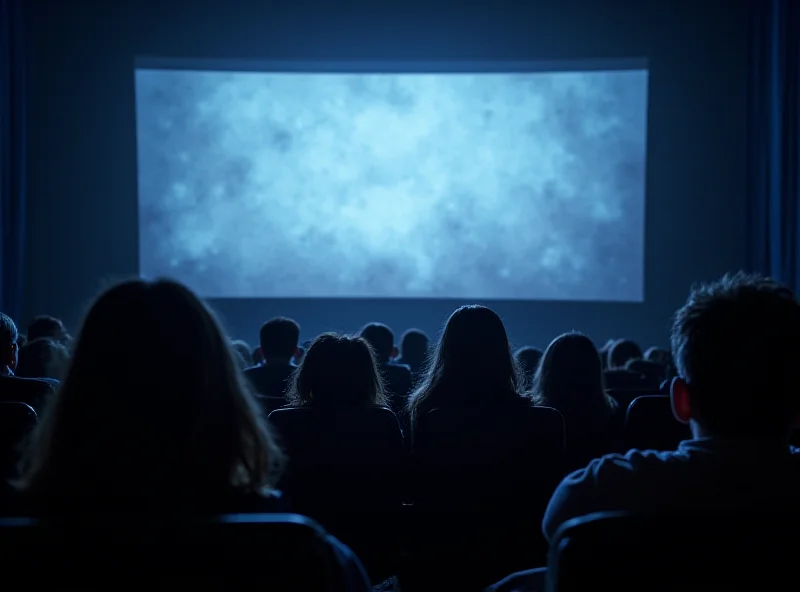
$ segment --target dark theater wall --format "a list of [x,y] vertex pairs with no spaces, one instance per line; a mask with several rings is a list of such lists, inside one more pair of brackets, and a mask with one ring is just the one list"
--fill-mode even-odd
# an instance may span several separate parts
[[[137,208],[133,62],[136,55],[204,58],[408,60],[513,60],[647,57],[650,63],[645,272],[645,303],[637,304],[558,302],[489,302],[505,318],[514,341],[542,345],[563,330],[581,329],[600,342],[611,336],[629,336],[646,343],[664,343],[671,313],[683,301],[690,283],[745,266],[746,198],[745,194],[747,38],[745,0],[650,2],[590,0],[417,3],[252,2],[248,0],[107,2],[32,0],[28,4],[31,27],[29,198],[27,241],[26,316],[44,312],[60,316],[74,328],[88,301],[104,281],[137,273]],[[232,300],[213,302],[233,335],[255,341],[259,322],[279,312],[299,319],[306,339],[325,329],[353,330],[369,320],[383,319],[399,331],[413,324],[433,332],[459,302],[450,301],[376,300]]]

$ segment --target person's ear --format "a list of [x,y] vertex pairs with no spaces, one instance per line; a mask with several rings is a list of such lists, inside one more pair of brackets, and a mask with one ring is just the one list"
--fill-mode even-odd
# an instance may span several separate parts
[[298,358],[302,356],[303,352],[303,350],[299,347],[301,346],[296,346],[294,351],[293,356],[294,358]]
[[395,346],[394,345],[392,351],[390,355],[390,359],[394,359],[398,357],[399,355],[399,351],[397,347]]
[[686,381],[676,376],[672,381],[670,391],[671,403],[673,414],[678,421],[684,424],[688,424],[691,419],[691,406],[688,387]]

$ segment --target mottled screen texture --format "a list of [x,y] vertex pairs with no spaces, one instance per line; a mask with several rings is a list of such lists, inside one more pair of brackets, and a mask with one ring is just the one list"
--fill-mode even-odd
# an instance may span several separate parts
[[643,301],[647,70],[381,74],[141,69],[135,71],[138,150],[139,258],[142,275],[175,277],[211,298],[330,297]]

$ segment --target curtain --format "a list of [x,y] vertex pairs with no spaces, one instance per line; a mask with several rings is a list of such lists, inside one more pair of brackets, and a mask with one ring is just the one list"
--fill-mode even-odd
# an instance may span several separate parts
[[750,153],[748,194],[750,202],[749,241],[750,268],[769,275],[786,283],[796,291],[800,291],[800,217],[798,175],[800,164],[800,129],[797,124],[800,104],[800,0],[754,0],[752,6],[750,89],[748,121],[749,129],[748,148]]
[[26,172],[25,163],[26,154],[25,117],[25,68],[22,7],[25,0],[0,0],[0,142],[1,146],[0,177],[0,310],[19,321],[22,310],[23,286]]

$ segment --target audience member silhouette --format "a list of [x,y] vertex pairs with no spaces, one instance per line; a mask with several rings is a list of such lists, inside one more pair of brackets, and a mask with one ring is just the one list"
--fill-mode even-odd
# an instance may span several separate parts
[[533,378],[543,354],[540,349],[530,346],[526,346],[517,350],[515,354],[515,359],[519,369],[522,373],[523,381],[522,390],[527,391],[531,389],[533,382]]
[[583,466],[590,460],[614,451],[621,426],[617,403],[605,391],[602,363],[598,351],[592,341],[582,333],[572,332],[558,337],[549,344],[543,355],[533,378],[532,397],[537,405],[555,408],[562,414],[565,423],[567,447],[567,467],[570,471]]
[[423,371],[428,358],[430,340],[426,333],[419,329],[412,328],[405,331],[401,338],[400,357],[396,362],[406,365],[410,368],[412,374],[412,378],[417,379]]
[[412,433],[418,419],[436,408],[463,405],[488,405],[508,403],[518,403],[530,404],[530,400],[520,395],[521,382],[504,326],[499,316],[489,308],[478,305],[467,305],[459,308],[449,317],[431,355],[431,361],[417,389],[410,397],[407,409],[410,417]]
[[69,361],[69,352],[63,344],[50,338],[39,338],[29,342],[19,349],[19,359],[15,373],[17,377],[61,380]]
[[298,344],[300,332],[300,327],[294,320],[283,317],[276,317],[263,324],[260,330],[260,348],[264,361],[260,364],[246,370],[245,375],[259,396],[277,399],[284,398],[290,386],[290,380],[295,369],[294,358],[298,352]]
[[624,369],[628,361],[642,358],[642,352],[640,347],[633,341],[625,339],[620,339],[611,345],[608,351],[608,368],[612,370],[620,369]]
[[626,365],[629,361],[641,359],[642,355],[641,349],[635,342],[625,339],[619,339],[612,344],[608,350],[607,368],[605,374],[606,387],[611,390],[644,390],[658,388],[658,383],[653,383],[640,374],[626,369]]
[[[550,541],[559,526],[569,519],[603,511],[626,511],[648,513],[764,512],[767,521],[796,512],[797,499],[800,494],[800,454],[789,446],[790,432],[800,416],[800,306],[791,290],[773,280],[741,272],[693,289],[683,307],[677,312],[672,330],[672,353],[679,373],[671,387],[672,407],[676,418],[690,426],[693,438],[684,442],[673,452],[631,450],[625,455],[616,454],[593,460],[589,465],[565,478],[552,497],[543,522],[543,532]],[[498,591],[542,589],[543,569],[514,574],[493,588]]]
[[15,375],[19,362],[18,330],[13,320],[5,314],[0,312],[0,401],[23,402],[33,407],[36,411],[40,411],[53,392],[52,386],[44,381],[26,379]]
[[39,315],[28,325],[27,332],[27,341],[32,341],[42,338],[49,338],[61,343],[66,346],[71,345],[72,338],[66,329],[62,321],[54,317],[46,315]]
[[653,346],[645,351],[643,358],[648,361],[654,362],[663,366],[667,367],[672,361],[670,352],[668,350]]
[[384,384],[372,349],[364,338],[341,336],[331,333],[326,333],[318,337],[313,341],[296,373],[288,395],[289,402],[296,405],[312,405],[318,407],[346,407],[368,405],[387,405],[387,399],[384,392]]
[[279,509],[278,496],[271,489],[282,457],[248,390],[228,342],[213,314],[189,289],[175,282],[134,280],[118,284],[101,294],[88,312],[75,345],[72,360],[57,397],[48,406],[35,433],[18,486],[24,495],[26,509],[36,514],[67,516],[74,513],[119,512],[220,513]]
[[788,288],[770,279],[739,273],[693,290],[684,306],[677,312],[672,332],[672,351],[680,375],[672,383],[672,404],[676,419],[690,425],[694,440],[683,442],[677,451],[668,453],[631,451],[626,455],[597,460],[565,480],[552,499],[544,525],[545,533],[551,536],[557,526],[568,518],[602,510],[702,510],[711,508],[754,509],[770,510],[785,504],[794,507],[799,492],[800,457],[789,450],[790,430],[800,415],[800,305]]
[[394,334],[389,327],[381,323],[369,323],[361,329],[360,336],[369,343],[374,353],[382,375],[388,403],[397,412],[401,411],[405,406],[412,388],[412,378],[410,366],[403,364],[399,364],[394,361],[398,354],[394,341]]

